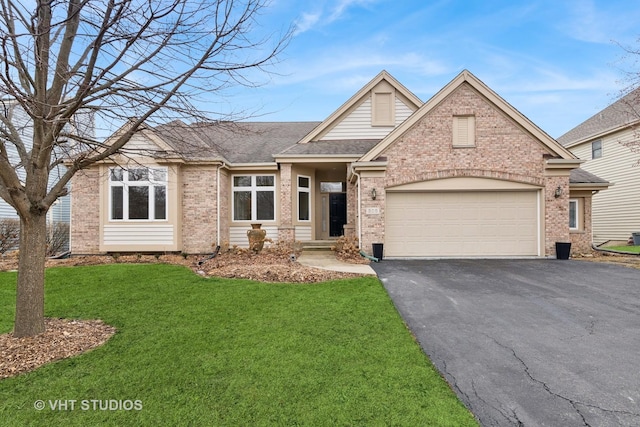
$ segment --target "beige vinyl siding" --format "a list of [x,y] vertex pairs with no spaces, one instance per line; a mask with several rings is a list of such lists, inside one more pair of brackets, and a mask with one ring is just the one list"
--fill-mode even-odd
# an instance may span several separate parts
[[597,159],[591,159],[591,141],[570,149],[574,154],[586,162],[580,166],[585,170],[594,174],[614,184],[606,190],[600,192],[593,197],[592,212],[593,240],[595,244],[600,244],[610,240],[619,240],[626,241],[632,232],[640,232],[640,168],[632,166],[640,159],[640,154],[631,152],[628,148],[624,147],[620,142],[635,139],[633,130],[625,130],[602,138],[602,157]]
[[144,133],[138,133],[133,135],[130,141],[128,142],[126,147],[128,151],[132,151],[136,150],[137,154],[142,154],[158,152],[161,148],[147,137]]
[[[247,231],[251,229],[250,225],[245,226],[240,226],[230,227],[229,232],[229,240],[230,246],[236,246],[245,248],[249,247],[249,244],[247,235]],[[274,244],[278,239],[278,226],[264,226],[264,224],[261,228],[267,231],[266,238],[273,240]]]
[[[371,98],[369,98],[348,115],[324,136],[322,140],[366,139],[382,139],[393,130],[395,126],[372,126],[372,103]],[[414,111],[397,97],[395,99],[395,125],[397,126],[412,114]]]
[[295,226],[295,240],[298,241],[311,241],[312,239],[312,227],[310,226]]
[[174,225],[136,224],[119,224],[117,225],[104,225],[103,240],[105,246],[129,246],[152,245],[161,245],[166,246],[174,244]]

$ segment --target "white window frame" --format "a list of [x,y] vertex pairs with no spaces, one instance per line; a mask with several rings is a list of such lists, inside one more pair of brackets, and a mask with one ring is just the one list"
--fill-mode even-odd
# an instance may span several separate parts
[[[569,199],[569,229],[572,231],[576,231],[580,230],[580,214],[579,207],[580,209],[580,204],[578,199]],[[571,225],[571,211],[572,213],[571,206],[572,204],[576,206],[574,210],[575,214],[575,225],[573,228]]]
[[[166,222],[169,220],[168,203],[168,168],[164,167],[150,167],[139,166],[130,168],[116,167],[108,167],[108,180],[109,184],[108,195],[108,212],[109,221],[126,222],[142,221],[145,222]],[[144,219],[129,219],[129,189],[132,187],[145,187],[149,188],[148,195],[148,218]],[[164,219],[155,219],[155,187],[161,186],[165,188],[165,206]],[[113,218],[113,195],[112,188],[119,187],[123,188],[122,204],[123,218]],[[147,170],[149,179],[147,180],[134,181],[129,179],[129,171],[142,170]],[[122,180],[118,181],[112,180],[114,170],[122,170]],[[159,180],[154,178],[154,171],[160,172],[164,174],[164,180]]]
[[[235,174],[231,176],[231,220],[235,223],[249,222],[256,223],[275,223],[277,216],[277,201],[276,184],[277,182],[275,174]],[[273,191],[273,220],[257,219],[257,191]],[[235,220],[235,191],[251,191],[251,219],[247,219]],[[273,177],[273,186],[257,186],[256,179],[258,177]],[[251,177],[251,186],[235,186],[235,177]]]
[[[297,199],[297,218],[299,222],[311,222],[311,187],[312,185],[311,176],[299,175],[297,177],[297,190],[298,194]],[[300,219],[300,193],[306,193],[309,195],[307,205],[309,219]],[[308,180],[308,187],[300,187],[300,179],[302,178]]]
[[[597,139],[599,140],[596,140],[591,143],[592,159],[596,159],[604,157],[603,156],[603,144],[601,139]],[[594,148],[597,143],[599,146],[598,148]],[[598,153],[598,155],[595,154]]]

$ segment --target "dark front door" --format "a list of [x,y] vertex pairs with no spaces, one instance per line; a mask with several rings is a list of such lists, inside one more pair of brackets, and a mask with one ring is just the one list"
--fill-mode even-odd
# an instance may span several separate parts
[[347,213],[346,194],[344,193],[329,193],[329,200],[330,236],[334,237],[343,236],[343,227],[346,222]]

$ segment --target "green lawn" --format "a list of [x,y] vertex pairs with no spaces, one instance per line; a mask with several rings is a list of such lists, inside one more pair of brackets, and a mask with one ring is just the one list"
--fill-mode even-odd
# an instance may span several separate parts
[[627,245],[623,245],[619,246],[614,246],[602,247],[602,249],[607,250],[612,250],[625,252],[632,253],[640,253],[640,245],[635,246]]
[[[49,269],[47,273],[46,316],[51,317],[101,319],[119,329],[106,345],[77,357],[56,362],[29,373],[0,381],[0,425],[40,426],[139,425],[314,426],[337,425],[457,426],[478,425],[430,363],[411,336],[377,278],[363,278],[305,285],[271,284],[237,280],[200,278],[184,267],[165,265],[117,265]],[[12,327],[15,293],[15,273],[0,273],[0,332],[9,332]],[[129,407],[138,399],[141,409],[102,410],[90,400],[99,400],[104,405]],[[50,409],[60,400],[67,400],[67,410]],[[41,399],[47,406],[41,411],[34,409],[34,402]],[[71,411],[71,400],[77,401]]]

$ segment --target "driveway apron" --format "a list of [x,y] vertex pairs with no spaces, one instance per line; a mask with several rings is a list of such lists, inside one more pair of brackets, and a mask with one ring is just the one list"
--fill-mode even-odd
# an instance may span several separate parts
[[640,426],[640,270],[611,265],[581,261],[534,260],[385,260],[372,265],[400,313],[424,350],[461,399],[484,426]]

